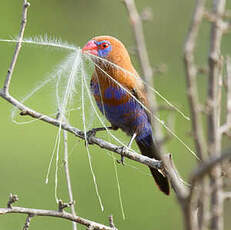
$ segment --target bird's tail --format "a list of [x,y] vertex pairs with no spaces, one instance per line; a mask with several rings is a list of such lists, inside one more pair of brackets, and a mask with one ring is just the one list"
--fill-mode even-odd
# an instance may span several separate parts
[[[140,139],[136,139],[136,142],[142,154],[146,156],[152,158],[156,158],[154,159],[158,160],[160,159],[158,155],[151,135],[149,135],[144,138]],[[167,195],[169,195],[170,191],[169,182],[168,183],[168,178],[156,169],[149,167],[153,177],[160,190]]]

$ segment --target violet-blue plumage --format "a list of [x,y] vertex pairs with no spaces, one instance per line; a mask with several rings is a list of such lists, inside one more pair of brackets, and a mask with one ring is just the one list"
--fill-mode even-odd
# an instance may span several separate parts
[[115,99],[120,100],[123,96],[127,94],[127,92],[123,89],[119,87],[117,87],[117,88],[114,92]]
[[142,106],[135,99],[130,96],[128,100],[124,102],[121,97],[129,94],[125,90],[119,87],[115,86],[110,86],[104,90],[103,96],[100,92],[100,88],[98,82],[91,82],[91,90],[94,96],[99,98],[102,96],[109,100],[113,100],[114,105],[106,102],[102,103],[102,100],[97,101],[97,105],[102,113],[104,114],[111,124],[119,128],[120,128],[128,134],[133,136],[133,132],[137,134],[136,140],[140,140],[148,136],[152,135],[151,125],[148,118],[147,114]]
[[[110,99],[115,98],[117,100],[122,100],[120,99],[128,93],[124,90],[124,89],[117,86],[109,86],[108,88],[104,90],[104,96],[106,99]],[[99,86],[98,87],[99,89]]]
[[112,49],[110,42],[106,41],[102,41],[98,42],[96,40],[96,43],[98,47],[102,46],[106,46],[105,47],[104,49],[99,49],[98,52],[98,56],[102,57],[106,57],[108,54]]

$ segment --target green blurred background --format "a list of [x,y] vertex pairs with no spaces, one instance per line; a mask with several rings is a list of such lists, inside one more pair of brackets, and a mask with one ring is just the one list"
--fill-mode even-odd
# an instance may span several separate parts
[[[76,201],[76,211],[78,215],[108,225],[108,215],[113,214],[116,226],[120,229],[146,229],[153,230],[182,229],[182,222],[180,210],[173,191],[170,197],[163,196],[155,186],[147,168],[126,159],[126,163],[137,168],[118,166],[118,171],[126,219],[122,219],[112,158],[108,156],[107,151],[90,145],[93,166],[105,209],[101,213],[90,172],[86,149],[83,141],[69,135],[70,161],[70,167],[74,197]],[[11,121],[10,114],[12,107],[0,98],[0,110],[1,114],[0,125],[0,207],[5,207],[10,193],[16,193],[21,198],[17,205],[21,206],[45,209],[57,209],[54,194],[54,163],[51,172],[49,183],[45,185],[45,176],[57,133],[57,128],[42,122],[37,121],[26,125],[17,125]],[[116,36],[126,45],[139,72],[141,72],[134,52],[134,40],[124,5],[119,1],[97,0],[48,0],[31,0],[28,16],[28,23],[25,33],[26,38],[46,34],[50,37],[58,38],[81,47],[91,38],[97,35],[109,35]],[[185,112],[189,113],[186,95],[185,80],[182,58],[182,50],[193,10],[194,1],[174,0],[163,1],[144,0],[136,2],[139,11],[148,6],[152,8],[153,14],[153,20],[144,24],[145,35],[152,65],[156,66],[163,63],[167,65],[168,71],[161,75],[156,75],[155,87],[171,101]],[[42,81],[69,52],[63,50],[24,45],[15,69],[10,90],[15,97],[21,99]],[[22,2],[17,0],[0,0],[0,38],[8,39],[17,35],[20,23]],[[195,159],[179,142],[174,139],[168,144],[168,151],[172,153],[176,164],[183,178],[187,179],[189,174],[195,165]],[[55,85],[49,84],[27,102],[31,107],[48,114],[56,112]],[[71,229],[71,223],[60,219],[35,217],[32,221],[30,229]],[[2,85],[14,50],[15,44],[0,43],[0,84]],[[208,52],[209,24],[204,23],[200,33],[197,60],[203,66],[207,62],[206,57]],[[21,215],[9,215],[0,217],[0,229],[18,229],[23,227],[25,217]],[[175,124],[176,132],[190,147],[194,148],[189,134],[191,124],[177,115]],[[62,164],[60,159],[59,168],[59,179],[58,194],[61,199],[68,201],[67,191]],[[82,129],[81,110],[76,110],[72,116],[72,125]],[[223,54],[231,53],[230,36],[226,36],[223,41]],[[201,96],[206,95],[206,76],[200,75],[199,80]],[[117,131],[115,134],[126,142],[129,138]],[[226,230],[230,229],[230,222],[226,217],[225,222]],[[29,118],[22,118],[18,116],[16,121],[25,121]],[[107,135],[99,134],[98,136],[108,139]],[[63,145],[61,145],[61,159],[63,158]],[[79,100],[76,100],[76,107],[80,106]],[[166,118],[168,114],[163,113],[161,117]],[[89,107],[87,113],[92,113]],[[227,204],[226,210],[231,209]]]

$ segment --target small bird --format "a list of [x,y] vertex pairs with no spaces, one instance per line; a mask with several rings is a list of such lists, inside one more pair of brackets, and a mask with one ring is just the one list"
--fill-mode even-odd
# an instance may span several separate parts
[[[128,145],[130,147],[134,138],[142,154],[148,157],[160,160],[156,150],[155,144],[153,140],[153,136],[150,116],[145,108],[148,108],[148,102],[144,86],[142,81],[132,64],[127,50],[123,44],[117,39],[111,36],[98,36],[91,39],[82,49],[83,53],[90,53],[95,65],[95,70],[92,76],[90,85],[91,91],[101,112],[105,115],[107,119],[111,124],[110,128],[115,130],[119,128],[132,138]],[[156,169],[150,167],[151,172],[160,190],[168,196],[170,192],[168,178]]]

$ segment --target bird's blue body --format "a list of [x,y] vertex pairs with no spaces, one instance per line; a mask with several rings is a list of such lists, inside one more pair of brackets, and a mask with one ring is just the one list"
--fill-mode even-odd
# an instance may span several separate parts
[[113,126],[120,128],[129,135],[137,134],[136,140],[145,140],[145,137],[152,135],[152,131],[150,122],[146,112],[140,103],[136,100],[124,89],[120,87],[114,85],[110,86],[105,89],[100,89],[103,88],[99,86],[99,82],[93,80],[91,83],[91,89],[92,93],[96,99],[97,105],[102,113],[103,113]]

